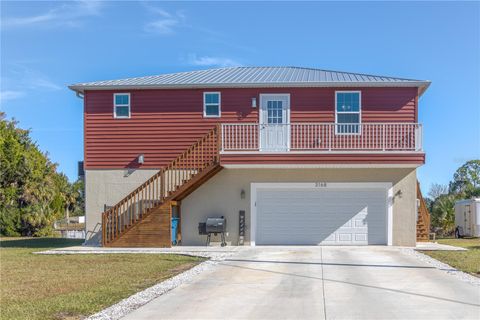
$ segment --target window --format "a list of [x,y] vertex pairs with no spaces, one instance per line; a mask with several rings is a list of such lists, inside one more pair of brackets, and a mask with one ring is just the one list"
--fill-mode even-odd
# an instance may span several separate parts
[[115,93],[114,96],[114,118],[130,118],[130,94],[128,93]]
[[283,112],[282,101],[277,101],[269,100],[267,103],[267,123],[270,124],[283,124]]
[[220,110],[221,100],[220,93],[218,92],[204,92],[204,117],[220,117],[221,115],[221,108]]
[[360,134],[361,112],[361,91],[336,91],[336,134]]

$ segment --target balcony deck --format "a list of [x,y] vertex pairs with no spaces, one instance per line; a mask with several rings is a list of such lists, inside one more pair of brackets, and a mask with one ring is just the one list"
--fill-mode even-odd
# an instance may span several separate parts
[[356,164],[363,165],[367,164],[374,165],[384,164],[388,165],[419,166],[425,162],[425,156],[422,145],[422,125],[417,123],[374,123],[352,124],[317,123],[263,124],[252,123],[226,123],[222,125],[221,146],[221,165],[270,165],[274,164],[293,165],[352,165]]

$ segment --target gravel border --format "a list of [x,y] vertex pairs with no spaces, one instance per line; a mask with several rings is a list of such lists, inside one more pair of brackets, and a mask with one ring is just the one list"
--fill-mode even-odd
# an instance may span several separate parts
[[46,251],[35,252],[32,254],[49,255],[85,255],[92,254],[96,255],[111,254],[157,254],[161,255],[166,254],[182,255],[193,256],[199,257],[208,258],[215,261],[224,259],[240,251],[191,251],[187,250],[183,251],[167,251],[145,250],[140,251],[118,250],[111,250],[107,251],[103,250],[53,250],[48,250]]
[[474,276],[459,270],[449,265],[431,257],[423,253],[419,252],[414,249],[409,248],[405,248],[401,250],[401,252],[408,255],[414,256],[420,260],[427,263],[444,272],[457,278],[458,279],[476,286],[480,286],[480,278]]
[[124,299],[117,303],[85,319],[88,320],[110,320],[119,319],[149,302],[184,283],[191,281],[194,277],[210,268],[218,262],[206,261],[184,272],[166,280]]
[[[146,289],[134,294],[103,310],[86,318],[88,320],[115,320],[121,318],[156,298],[183,284],[191,281],[201,273],[206,271],[212,268],[227,257],[232,255],[237,252],[186,252],[170,252],[166,254],[175,254],[197,256],[210,258],[210,260],[205,261],[186,271]],[[43,253],[46,254],[63,254],[58,251],[54,253]],[[67,254],[72,254],[72,252],[67,252]],[[164,254],[165,252],[160,253]]]

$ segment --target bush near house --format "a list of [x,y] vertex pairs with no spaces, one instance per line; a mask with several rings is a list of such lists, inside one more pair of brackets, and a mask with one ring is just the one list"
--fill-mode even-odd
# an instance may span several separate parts
[[194,266],[203,260],[199,258],[177,255],[138,254],[72,255],[37,255],[32,252],[43,250],[81,244],[82,240],[51,238],[0,238],[0,255],[1,259],[0,270],[0,297],[1,305],[0,320],[31,319],[80,319],[99,311],[135,293]]

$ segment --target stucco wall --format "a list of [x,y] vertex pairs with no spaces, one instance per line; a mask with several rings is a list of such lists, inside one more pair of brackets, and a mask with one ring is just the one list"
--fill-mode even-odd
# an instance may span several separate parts
[[[340,169],[224,169],[182,201],[182,219],[181,224],[183,245],[203,245],[206,238],[198,235],[198,223],[204,221],[207,216],[225,216],[227,220],[228,242],[234,245],[238,242],[238,228],[239,210],[245,210],[247,227],[245,240],[247,245],[250,238],[250,183],[255,182],[314,182],[318,181],[333,182],[391,182],[393,186],[394,201],[393,206],[393,245],[414,246],[416,239],[416,174],[415,169]],[[245,190],[245,198],[241,199],[241,190]]]
[[415,170],[402,177],[397,182],[395,180],[393,192],[394,196],[393,215],[393,245],[402,246],[416,246],[416,226],[417,214],[416,189],[417,185],[416,183],[417,179]]
[[85,188],[86,232],[86,239],[88,244],[99,244],[101,239],[101,214],[104,210],[104,204],[110,206],[114,205],[123,198],[157,172],[157,169],[127,170],[120,170],[85,170]]

